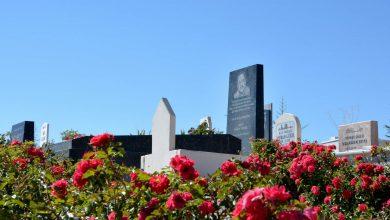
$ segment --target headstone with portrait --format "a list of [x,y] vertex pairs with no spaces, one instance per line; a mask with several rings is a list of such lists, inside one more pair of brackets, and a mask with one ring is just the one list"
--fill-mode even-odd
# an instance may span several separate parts
[[363,147],[371,146],[379,144],[378,129],[378,121],[367,121],[365,122],[361,122],[339,126],[339,151],[342,152],[363,149]]
[[292,114],[288,113],[284,113],[275,121],[274,130],[274,139],[279,141],[281,145],[283,145],[287,144],[292,141],[301,141],[301,126],[300,121],[298,117]]
[[264,138],[264,98],[263,75],[263,66],[258,64],[255,65],[251,66],[234,71],[230,73],[229,88],[228,110],[227,123],[227,134],[230,134],[242,140],[242,154],[247,155],[251,153],[249,138]]

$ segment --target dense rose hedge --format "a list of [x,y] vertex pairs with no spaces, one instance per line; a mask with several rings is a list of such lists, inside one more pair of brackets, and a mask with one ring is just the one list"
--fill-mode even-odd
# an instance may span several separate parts
[[[148,174],[139,169],[126,167],[115,162],[115,158],[123,156],[124,151],[111,134],[102,134],[91,139],[92,151],[85,154],[82,159],[75,164],[67,160],[61,160],[48,151],[35,147],[33,142],[22,143],[18,142],[7,143],[0,139],[0,216],[5,219],[185,219],[309,219],[390,219],[390,177],[388,168],[369,162],[359,154],[352,162],[345,158],[338,158],[334,155],[332,147],[327,147],[312,143],[291,143],[282,147],[276,142],[252,140],[253,152],[245,161],[231,160],[224,162],[214,174],[206,178],[200,176],[195,167],[195,162],[186,156],[176,156],[172,158],[169,167],[158,173]],[[372,154],[377,155],[383,153],[382,148],[374,147]]]

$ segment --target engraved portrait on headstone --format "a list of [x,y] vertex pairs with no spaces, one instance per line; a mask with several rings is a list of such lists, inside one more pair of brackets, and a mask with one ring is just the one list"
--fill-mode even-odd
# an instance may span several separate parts
[[237,78],[237,89],[235,93],[234,94],[234,99],[242,98],[250,96],[250,89],[248,85],[247,86],[247,81],[245,73],[241,73]]

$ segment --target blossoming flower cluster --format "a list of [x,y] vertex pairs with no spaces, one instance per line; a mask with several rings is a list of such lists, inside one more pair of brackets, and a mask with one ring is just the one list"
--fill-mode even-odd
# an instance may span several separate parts
[[[263,140],[252,140],[253,152],[244,161],[228,160],[222,163],[219,170],[207,177],[201,177],[195,167],[195,161],[186,156],[180,155],[172,157],[169,165],[171,169],[164,169],[160,172],[146,173],[139,169],[126,167],[116,162],[120,155],[119,144],[115,144],[113,135],[106,133],[91,138],[90,143],[93,147],[92,151],[85,153],[83,159],[73,164],[69,161],[60,161],[48,152],[36,147],[31,143],[14,142],[0,147],[0,154],[3,158],[0,168],[3,174],[0,178],[0,213],[6,218],[59,219],[79,218],[84,219],[137,219],[141,220],[152,219],[275,219],[279,220],[290,219],[314,220],[321,219],[390,219],[390,177],[388,167],[378,164],[367,162],[367,155],[359,155],[352,161],[345,157],[337,158],[332,152],[334,148],[311,143],[292,142],[281,147],[278,142],[267,142]],[[384,152],[377,146],[375,153]]]

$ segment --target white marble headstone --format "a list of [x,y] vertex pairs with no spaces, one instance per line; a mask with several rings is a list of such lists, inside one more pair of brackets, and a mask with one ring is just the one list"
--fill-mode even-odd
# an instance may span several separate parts
[[378,121],[367,121],[365,122],[361,122],[339,126],[339,150],[340,152],[363,149],[363,147],[366,147],[379,144],[378,129]]
[[42,147],[43,145],[48,143],[49,141],[49,124],[47,123],[43,123],[41,127],[40,140],[40,146]]
[[176,135],[175,137],[176,125],[176,117],[174,112],[169,102],[166,98],[162,98],[158,106],[153,119],[152,126],[152,154],[163,154],[167,152],[175,149],[175,141]]
[[294,141],[300,141],[301,139],[301,125],[299,119],[294,115],[289,113],[285,113],[279,117],[275,122],[273,139],[278,140],[279,140],[282,145],[288,144],[289,142]]

